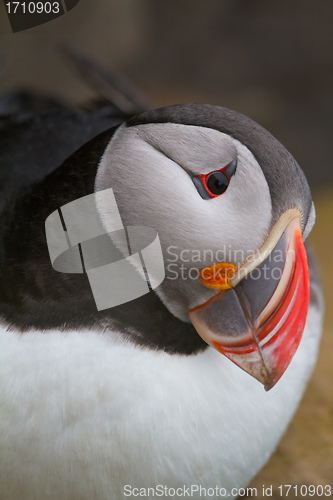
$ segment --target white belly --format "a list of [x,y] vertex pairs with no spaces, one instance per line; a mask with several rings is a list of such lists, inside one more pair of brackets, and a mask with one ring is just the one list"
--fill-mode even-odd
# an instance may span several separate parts
[[320,317],[311,311],[301,345],[288,370],[276,387],[267,393],[261,385],[211,348],[199,355],[186,357],[145,350],[119,340],[116,334],[103,335],[89,331],[64,333],[56,331],[44,333],[32,332],[21,335],[3,330],[0,335],[0,500],[93,500],[115,500],[128,497],[124,495],[124,486],[149,488],[160,485],[174,488],[193,485],[231,489],[245,485],[270,456],[299,402],[316,357],[320,326]]

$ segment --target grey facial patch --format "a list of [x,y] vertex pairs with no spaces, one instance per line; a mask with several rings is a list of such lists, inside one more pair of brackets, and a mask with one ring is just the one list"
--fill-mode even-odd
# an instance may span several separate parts
[[203,199],[208,200],[212,198],[207,194],[207,193],[204,188],[202,182],[199,177],[195,176],[192,179],[192,180],[200,195]]
[[272,225],[285,210],[295,207],[299,209],[302,215],[304,231],[311,209],[311,193],[306,179],[300,167],[290,153],[267,131],[255,122],[241,114],[223,107],[198,104],[182,104],[143,113],[127,122],[127,127],[151,123],[174,123],[211,128],[227,134],[238,140],[250,150],[260,165],[267,181],[272,199]]
[[223,172],[229,179],[235,174],[237,166],[237,160],[235,159],[227,165],[223,170]]

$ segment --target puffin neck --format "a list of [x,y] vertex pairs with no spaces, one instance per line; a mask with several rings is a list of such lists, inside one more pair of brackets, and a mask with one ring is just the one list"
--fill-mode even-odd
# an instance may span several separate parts
[[198,335],[192,325],[183,322],[172,315],[153,291],[140,298],[123,305],[101,311],[97,310],[86,274],[75,274],[59,273],[52,268],[46,242],[45,229],[45,220],[51,213],[67,203],[94,192],[95,177],[100,159],[110,141],[115,129],[110,129],[87,143],[58,168],[37,184],[32,186],[9,204],[1,216],[0,223],[1,238],[0,271],[1,286],[0,291],[0,319],[9,328],[24,332],[34,330],[42,331],[92,329],[107,335],[121,334],[130,340],[147,348],[160,349],[172,354],[190,354],[198,352],[207,346]]

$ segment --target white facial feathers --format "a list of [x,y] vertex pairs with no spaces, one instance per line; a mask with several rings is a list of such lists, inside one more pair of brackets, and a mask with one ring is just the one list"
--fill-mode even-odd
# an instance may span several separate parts
[[[106,150],[99,165],[95,186],[96,191],[109,188],[113,189],[124,225],[144,225],[154,227],[159,235],[165,259],[168,259],[168,249],[171,245],[179,250],[199,251],[203,255],[208,248],[214,256],[218,251],[219,259],[239,264],[243,256],[256,251],[264,241],[270,228],[272,206],[268,186],[261,168],[251,152],[237,140],[216,130],[201,127],[167,123],[141,125],[127,128],[123,125],[116,132]],[[162,299],[178,317],[184,317],[185,310],[202,302],[203,295],[212,296],[212,290],[204,290],[199,280],[166,280],[157,291]],[[210,200],[203,200],[197,191],[191,177],[220,169],[233,159],[237,159],[237,169],[225,194]],[[102,202],[97,210],[107,231],[110,224],[107,217],[107,208]],[[208,257],[199,262],[183,262],[185,266],[201,268],[212,263]],[[177,303],[177,312],[169,302]],[[168,269],[166,260],[166,274],[168,278]]]

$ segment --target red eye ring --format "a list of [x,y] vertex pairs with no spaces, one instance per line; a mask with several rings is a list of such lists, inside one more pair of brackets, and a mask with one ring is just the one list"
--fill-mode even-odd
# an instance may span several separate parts
[[220,170],[217,171],[214,171],[206,175],[200,175],[199,178],[200,178],[204,188],[209,196],[213,198],[217,197],[224,193],[228,187],[230,179]]
[[230,161],[230,163],[219,170],[212,171],[207,174],[201,174],[195,177],[193,177],[193,181],[199,193],[203,199],[208,199],[215,198],[222,195],[227,189],[231,178],[234,174],[236,170],[237,164],[237,160]]

